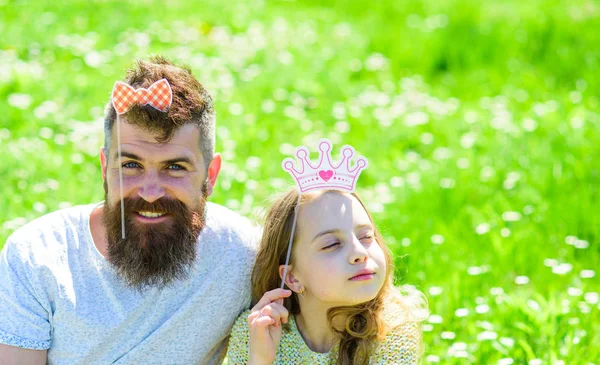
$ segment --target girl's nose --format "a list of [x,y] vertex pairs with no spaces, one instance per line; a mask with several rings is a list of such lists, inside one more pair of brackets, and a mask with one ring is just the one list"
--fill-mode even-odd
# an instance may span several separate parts
[[357,237],[353,238],[352,248],[352,252],[350,258],[350,263],[354,264],[358,263],[362,263],[367,261],[369,257],[367,249],[364,246]]

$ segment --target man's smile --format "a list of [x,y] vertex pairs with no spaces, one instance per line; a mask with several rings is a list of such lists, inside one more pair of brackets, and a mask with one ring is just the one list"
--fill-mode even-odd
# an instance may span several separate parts
[[161,212],[141,211],[137,211],[136,210],[135,215],[138,221],[145,223],[157,223],[165,221],[167,219],[169,215],[167,213]]

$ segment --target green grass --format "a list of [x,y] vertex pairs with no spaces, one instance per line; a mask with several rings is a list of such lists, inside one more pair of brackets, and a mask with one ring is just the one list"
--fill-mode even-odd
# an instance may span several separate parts
[[591,1],[389,1],[369,2],[347,1],[208,2],[162,5],[73,2],[69,7],[31,2],[3,2],[0,13],[0,96],[9,102],[0,104],[0,175],[3,181],[0,199],[0,246],[18,225],[60,207],[102,200],[98,152],[102,142],[102,111],[114,83],[133,60],[157,52],[189,66],[215,97],[218,116],[217,148],[226,160],[213,200],[252,217],[272,195],[291,182],[279,163],[294,147],[327,137],[338,143],[349,143],[369,159],[369,167],[361,176],[358,191],[372,211],[397,258],[397,281],[416,284],[428,295],[433,316],[424,326],[425,363],[522,364],[561,364],[600,364],[598,277],[588,278],[600,265],[600,203],[599,31],[600,5]]

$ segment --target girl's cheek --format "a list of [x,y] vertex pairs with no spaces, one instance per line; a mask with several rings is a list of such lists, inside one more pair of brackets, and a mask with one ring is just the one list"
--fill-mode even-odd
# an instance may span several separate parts
[[331,286],[326,286],[328,287],[324,287],[320,290],[314,291],[314,296],[324,301],[327,301],[337,297],[338,296],[336,292],[332,290]]
[[321,269],[320,271],[326,274],[326,275],[330,275],[334,274],[339,270],[338,266],[339,266],[337,261],[340,259],[335,255],[326,255],[318,259],[318,264]]
[[385,255],[381,247],[377,246],[373,246],[375,247],[371,250],[369,252],[370,257],[376,260],[377,260],[378,264],[382,264],[385,265]]
[[320,265],[319,269],[314,268],[313,273],[311,280],[311,289],[315,296],[321,299],[325,300],[335,295],[334,288],[339,286],[338,282],[340,277],[339,272],[336,277],[336,270],[332,268],[331,264]]
[[335,284],[333,283],[342,279],[343,273],[340,272],[340,266],[332,256],[327,256],[329,257],[324,258],[318,262],[318,266],[319,270],[314,270],[315,274],[318,271],[318,276],[314,278],[318,286],[325,288],[330,288],[334,285],[339,285],[339,283]]

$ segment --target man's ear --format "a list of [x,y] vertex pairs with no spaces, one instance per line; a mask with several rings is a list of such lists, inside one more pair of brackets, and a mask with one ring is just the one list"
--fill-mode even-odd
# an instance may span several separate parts
[[207,178],[208,180],[207,192],[207,196],[210,196],[216,183],[217,178],[221,168],[222,159],[220,153],[215,153],[211,162],[208,169],[208,174]]
[[106,182],[107,168],[107,161],[108,157],[106,154],[107,150],[103,147],[100,151],[100,158],[102,174],[103,181]]
[[[302,285],[295,277],[292,273],[292,265],[287,265],[288,269],[287,274],[285,281],[284,281],[288,288],[295,292],[302,292]],[[279,274],[280,278],[283,278],[284,273],[286,266],[286,265],[280,265],[279,268]]]

